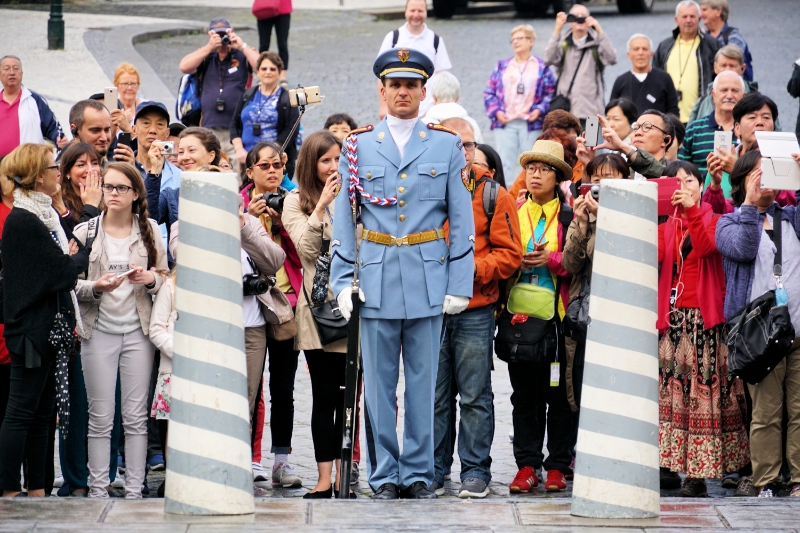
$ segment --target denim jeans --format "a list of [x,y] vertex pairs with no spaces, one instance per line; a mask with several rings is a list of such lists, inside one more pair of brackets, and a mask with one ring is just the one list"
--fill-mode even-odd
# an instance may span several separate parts
[[444,319],[438,369],[434,410],[434,457],[435,471],[434,480],[443,484],[446,468],[446,456],[452,453],[452,437],[451,404],[453,376],[460,398],[459,402],[461,415],[458,434],[458,451],[461,462],[461,480],[471,477],[478,478],[489,484],[491,477],[491,459],[490,454],[494,431],[494,417],[492,403],[491,373],[492,343],[495,326],[493,314],[493,307],[490,305],[465,311],[457,315],[446,315]]
[[542,130],[538,130],[528,131],[528,123],[521,119],[516,119],[509,122],[501,128],[497,128],[493,130],[495,137],[497,150],[502,160],[506,181],[509,185],[513,184],[521,169],[518,162],[520,153],[531,150],[534,143],[542,133]]

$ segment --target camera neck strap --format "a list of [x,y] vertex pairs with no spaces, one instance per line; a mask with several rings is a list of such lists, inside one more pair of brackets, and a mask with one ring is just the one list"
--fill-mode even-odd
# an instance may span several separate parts
[[260,272],[256,265],[248,253],[247,258],[247,260],[252,270],[254,275],[260,276]]

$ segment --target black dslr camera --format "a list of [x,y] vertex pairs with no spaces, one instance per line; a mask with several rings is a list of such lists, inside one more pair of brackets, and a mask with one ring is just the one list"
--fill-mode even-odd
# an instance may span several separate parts
[[269,283],[265,280],[261,279],[257,274],[247,274],[242,277],[243,293],[244,296],[255,296],[265,294],[269,289]]
[[282,214],[284,203],[284,197],[280,193],[274,192],[276,193],[265,193],[262,197],[265,201],[268,208],[272,209],[277,212]]
[[221,39],[221,43],[224,45],[231,45],[231,40],[229,35],[226,30],[222,32],[217,32]]

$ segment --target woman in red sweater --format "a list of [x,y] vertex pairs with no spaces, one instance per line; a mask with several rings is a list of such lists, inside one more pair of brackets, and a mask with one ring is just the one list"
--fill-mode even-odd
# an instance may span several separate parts
[[677,211],[659,229],[659,265],[658,312],[660,384],[659,391],[661,488],[677,488],[681,482],[677,472],[684,472],[687,476],[679,495],[687,497],[707,496],[705,478],[721,478],[724,473],[737,470],[749,462],[749,443],[743,420],[745,409],[744,389],[741,380],[729,376],[727,368],[727,347],[723,341],[724,316],[723,309],[725,285],[721,257],[715,246],[715,231],[719,217],[707,203],[701,203],[702,181],[699,171],[693,164],[678,160],[667,168],[667,175],[681,177],[682,189],[675,192],[671,200]]

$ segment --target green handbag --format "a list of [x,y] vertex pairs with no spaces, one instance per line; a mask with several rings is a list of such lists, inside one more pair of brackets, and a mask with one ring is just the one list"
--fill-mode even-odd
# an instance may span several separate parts
[[545,320],[549,320],[553,318],[555,313],[555,300],[556,294],[554,290],[529,283],[517,283],[510,291],[507,307],[508,312],[515,314],[521,314]]

